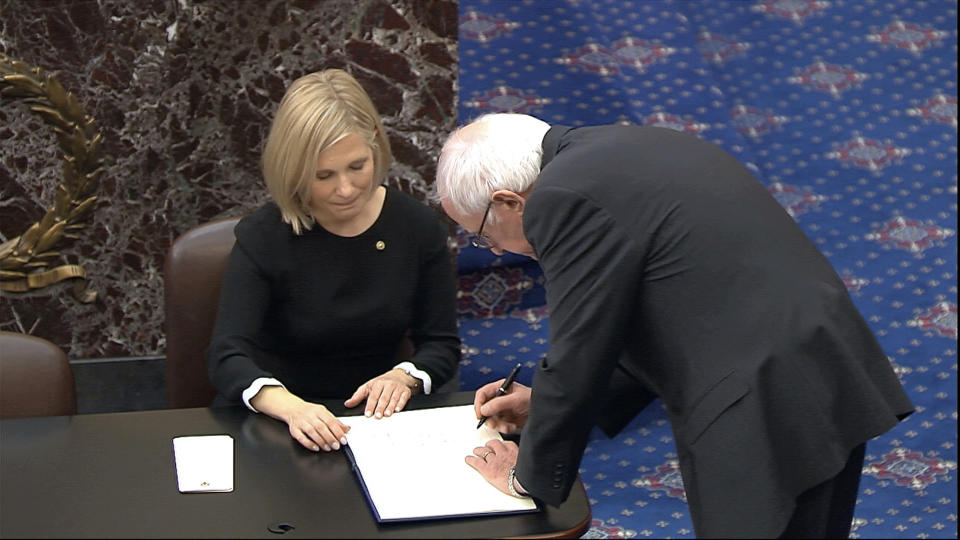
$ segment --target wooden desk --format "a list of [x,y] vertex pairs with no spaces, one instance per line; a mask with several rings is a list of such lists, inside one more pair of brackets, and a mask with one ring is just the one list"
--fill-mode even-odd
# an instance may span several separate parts
[[[0,421],[0,537],[112,537],[135,538],[164,537],[241,537],[442,538],[529,536],[540,537],[579,537],[589,528],[591,513],[584,489],[579,479],[566,503],[558,509],[545,506],[538,513],[388,524],[378,525],[346,456],[341,452],[312,454],[290,437],[285,424],[241,407],[181,409],[6,420]],[[175,436],[229,433],[235,439],[235,488],[231,493],[187,494],[178,493],[171,440]],[[472,392],[415,397],[409,408],[472,403]],[[281,522],[295,527],[282,535],[269,531]],[[327,404],[335,414],[343,414],[338,401]]]

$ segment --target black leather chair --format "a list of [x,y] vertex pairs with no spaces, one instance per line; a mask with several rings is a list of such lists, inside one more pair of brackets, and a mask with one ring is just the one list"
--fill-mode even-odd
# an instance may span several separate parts
[[42,338],[13,332],[0,331],[0,419],[29,417],[75,415],[77,410],[75,379],[66,355],[58,346]]
[[197,226],[178,237],[167,252],[164,264],[164,301],[166,345],[166,382],[167,404],[169,408],[205,407],[211,404],[216,392],[209,380],[205,357],[205,349],[209,343],[216,316],[222,278],[229,254],[235,241],[233,230],[240,217],[219,220]]

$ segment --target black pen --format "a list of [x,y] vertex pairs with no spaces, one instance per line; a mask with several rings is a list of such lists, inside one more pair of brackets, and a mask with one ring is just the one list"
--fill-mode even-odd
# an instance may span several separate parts
[[[498,389],[495,397],[503,396],[516,377],[521,367],[521,363],[518,363],[511,372]],[[480,420],[477,426],[477,430],[484,424],[488,417],[484,416]]]

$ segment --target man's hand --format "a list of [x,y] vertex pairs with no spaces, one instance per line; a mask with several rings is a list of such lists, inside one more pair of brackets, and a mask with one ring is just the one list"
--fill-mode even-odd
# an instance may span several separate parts
[[484,416],[488,417],[486,425],[502,433],[512,433],[523,427],[528,419],[531,389],[514,381],[503,396],[495,397],[503,379],[482,386],[475,394],[474,407],[478,420]]
[[349,399],[344,402],[345,407],[353,407],[359,405],[364,398],[367,399],[364,414],[368,417],[373,416],[378,419],[402,410],[412,395],[419,380],[400,369],[393,369],[362,384]]
[[504,493],[511,494],[507,486],[508,471],[517,464],[518,448],[517,444],[511,441],[503,441],[495,439],[487,442],[485,446],[475,448],[472,455],[468,455],[464,459],[466,463],[476,470],[492,485]]

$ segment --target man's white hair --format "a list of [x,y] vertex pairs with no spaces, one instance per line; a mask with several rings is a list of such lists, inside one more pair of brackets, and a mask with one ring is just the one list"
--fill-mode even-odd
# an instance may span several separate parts
[[[459,213],[470,215],[484,212],[494,192],[502,189],[520,193],[526,190],[535,182],[540,170],[542,155],[542,140],[550,125],[527,114],[495,113],[481,116],[469,124],[454,131],[444,143],[438,163],[434,200],[438,202],[447,202]],[[490,215],[487,220],[495,223],[495,215]]]

